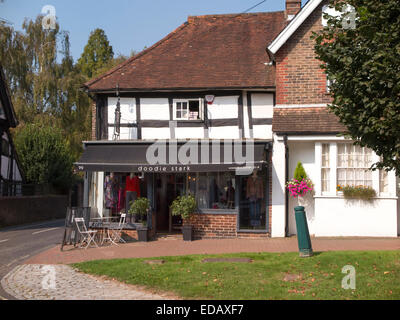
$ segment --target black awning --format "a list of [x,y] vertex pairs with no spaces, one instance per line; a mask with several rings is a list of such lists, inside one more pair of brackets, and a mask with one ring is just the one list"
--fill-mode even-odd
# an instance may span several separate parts
[[79,171],[100,172],[158,172],[162,173],[179,172],[212,172],[259,169],[266,164],[266,153],[271,143],[266,142],[226,141],[222,140],[218,143],[211,140],[192,140],[185,142],[175,142],[169,140],[165,141],[140,142],[104,141],[85,142],[84,151],[80,159],[75,165]]

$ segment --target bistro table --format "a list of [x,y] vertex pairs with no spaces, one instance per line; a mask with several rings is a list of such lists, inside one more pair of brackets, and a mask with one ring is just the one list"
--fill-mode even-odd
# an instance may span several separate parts
[[92,224],[91,227],[94,228],[98,228],[102,230],[102,235],[101,244],[102,246],[105,241],[110,241],[112,245],[113,244],[117,245],[117,244],[112,238],[110,234],[110,231],[112,219],[118,218],[119,217],[115,217],[109,216],[111,217],[106,217],[92,218],[91,220]]

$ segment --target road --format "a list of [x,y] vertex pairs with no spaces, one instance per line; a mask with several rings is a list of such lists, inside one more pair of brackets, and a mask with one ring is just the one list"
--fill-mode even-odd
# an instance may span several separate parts
[[[15,227],[11,227],[0,229],[0,279],[1,279],[16,266],[21,264],[29,258],[56,245],[60,245],[62,240],[65,220],[56,220]],[[13,300],[14,298],[8,295],[0,286],[0,300],[3,298]]]

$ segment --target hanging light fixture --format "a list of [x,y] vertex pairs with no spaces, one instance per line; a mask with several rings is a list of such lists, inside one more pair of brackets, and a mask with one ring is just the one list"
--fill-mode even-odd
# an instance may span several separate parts
[[120,130],[121,116],[120,103],[120,99],[119,84],[117,84],[116,88],[117,102],[115,112],[114,131],[113,140],[119,140],[120,138]]

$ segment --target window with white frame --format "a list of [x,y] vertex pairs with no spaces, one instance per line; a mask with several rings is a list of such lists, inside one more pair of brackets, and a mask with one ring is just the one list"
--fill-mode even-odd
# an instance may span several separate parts
[[328,144],[322,144],[322,152],[321,173],[321,191],[324,192],[329,192],[330,190],[330,145]]
[[380,181],[380,188],[379,192],[385,194],[387,194],[389,191],[388,176],[388,172],[385,170],[381,170],[379,171]]
[[174,120],[202,120],[203,118],[203,99],[199,98],[201,99],[184,99],[174,100],[174,111],[173,109]]
[[355,186],[365,186],[372,187],[373,183],[372,172],[369,168],[373,165],[373,154],[372,150],[355,145],[351,143],[337,143],[337,184],[344,186],[348,185]]

